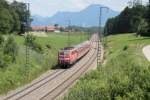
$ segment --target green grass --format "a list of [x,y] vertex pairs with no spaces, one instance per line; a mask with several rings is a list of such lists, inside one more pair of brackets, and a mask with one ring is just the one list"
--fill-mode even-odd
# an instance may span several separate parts
[[105,61],[106,63],[101,66],[100,65],[96,71],[92,71],[91,73],[86,75],[82,78],[80,80],[70,91],[68,95],[65,96],[64,100],[149,100],[150,98],[150,64],[144,56],[142,52],[142,48],[146,45],[150,44],[150,38],[146,37],[137,37],[133,34],[126,34],[122,35],[113,35],[108,37],[107,40],[107,46],[105,56]]
[[[3,94],[8,92],[9,91],[18,87],[26,84],[30,82],[46,71],[50,69],[57,64],[57,54],[59,49],[64,47],[67,46],[67,33],[48,33],[48,37],[38,37],[36,38],[36,42],[41,45],[43,49],[43,53],[39,53],[31,49],[28,51],[30,52],[29,59],[30,64],[29,66],[25,66],[26,56],[25,52],[24,37],[22,36],[18,36],[16,35],[14,36],[19,48],[19,51],[16,62],[8,64],[8,66],[4,68],[0,68],[0,94]],[[71,33],[70,35],[71,45],[77,44],[87,39],[87,37],[89,36],[78,33]],[[49,49],[45,46],[50,44],[51,48],[52,49]],[[7,37],[6,35],[5,37]],[[82,35],[82,39],[81,37]]]

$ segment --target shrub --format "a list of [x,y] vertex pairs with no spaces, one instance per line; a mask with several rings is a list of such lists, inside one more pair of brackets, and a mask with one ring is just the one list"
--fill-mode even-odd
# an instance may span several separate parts
[[36,41],[36,37],[32,35],[30,35],[28,34],[25,39],[25,45],[30,47],[32,49],[40,53],[44,52],[43,51],[43,49],[41,45],[37,43],[36,43],[35,39]]
[[1,46],[4,42],[4,38],[1,34],[0,36],[0,44]]
[[41,45],[37,43],[34,43],[32,47],[32,49],[33,49],[38,52],[41,53],[43,52],[43,49]]
[[36,37],[32,35],[30,35],[28,34],[25,38],[25,45],[30,46],[28,47],[33,47],[34,43],[35,43]]
[[125,51],[129,48],[128,47],[126,44],[123,48],[123,51]]
[[45,46],[49,49],[51,49],[51,45],[49,44],[48,44]]
[[12,60],[12,62],[16,61],[16,57],[18,53],[18,48],[17,44],[12,36],[9,36],[4,46],[4,54],[7,55],[11,56]]
[[0,59],[0,68],[4,68],[6,66],[6,62],[1,58]]
[[5,60],[3,59],[3,55],[0,51],[0,68],[3,68],[7,65]]

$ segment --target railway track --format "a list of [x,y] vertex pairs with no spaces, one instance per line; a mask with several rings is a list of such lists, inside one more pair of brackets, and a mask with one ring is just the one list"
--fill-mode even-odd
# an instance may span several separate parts
[[[38,88],[39,88],[44,84],[45,84],[50,81],[52,80],[59,75],[60,75],[66,71],[68,70],[57,70],[55,71],[49,75],[38,81],[34,83],[19,91],[3,99],[4,100],[11,100],[12,98],[17,96],[18,94],[19,96],[20,97],[16,98],[16,100],[30,93]],[[29,89],[34,86],[34,88],[30,90],[27,89]],[[22,94],[24,95],[19,95]]]
[[[72,70],[70,69],[66,69],[54,71],[54,72],[40,80],[21,90],[15,93],[4,98],[3,100],[39,100],[37,99],[44,100],[51,100],[55,99],[62,94],[62,92],[66,90],[66,88],[70,86],[72,84],[78,79],[79,79],[81,75],[85,73],[89,68],[93,62],[96,58],[97,50],[95,49],[93,54],[89,57],[88,56],[88,60],[82,64],[83,65],[79,67],[79,65],[77,68],[75,67],[72,68]],[[47,91],[49,92],[42,91],[45,92],[43,96],[38,97],[40,94],[36,96],[36,93],[40,92],[42,93],[41,91],[47,86],[51,86],[52,84],[50,83],[56,84],[58,85],[49,89],[52,89]],[[58,83],[56,79],[59,77],[63,76],[64,75],[62,82],[60,82]],[[69,74],[69,71],[73,73],[69,75],[67,74],[66,73],[68,72]],[[66,74],[66,76],[68,77],[66,78],[64,78]],[[33,95],[35,94],[35,95],[33,98],[32,95]],[[75,70],[74,72],[71,71]]]
[[[57,96],[59,96],[69,87],[67,86],[71,86],[74,82],[80,78],[80,76],[84,74],[89,68],[90,66],[91,68],[91,64],[92,65],[94,61],[97,57],[95,54],[95,51],[92,56],[93,57],[89,57],[94,59],[90,60],[92,59],[89,59],[90,62],[88,62],[81,66],[81,68],[80,68],[69,77],[60,84],[55,88],[48,93],[44,96],[41,98],[39,99],[42,100],[55,100],[55,99],[59,97]],[[75,77],[72,76],[76,76],[77,73],[78,75],[79,76]],[[56,89],[59,89],[62,88],[60,91]],[[55,93],[56,92],[58,93]]]

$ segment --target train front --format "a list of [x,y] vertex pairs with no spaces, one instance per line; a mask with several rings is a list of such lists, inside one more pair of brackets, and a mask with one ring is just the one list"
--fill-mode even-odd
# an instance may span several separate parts
[[71,62],[70,55],[70,50],[73,48],[71,47],[67,48],[66,48],[59,50],[58,55],[58,61],[59,65],[70,65],[70,60]]

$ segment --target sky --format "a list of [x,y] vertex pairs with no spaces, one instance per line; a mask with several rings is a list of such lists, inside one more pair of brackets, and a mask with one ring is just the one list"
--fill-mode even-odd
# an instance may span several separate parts
[[[63,11],[67,11],[74,12],[81,11],[81,10],[86,8],[88,6],[92,4],[99,4],[109,7],[109,8],[114,10],[117,11],[121,11],[128,5],[128,1],[131,1],[129,0],[15,0],[18,1],[28,3],[30,3],[30,8],[32,16],[33,15],[37,15],[45,17],[49,16],[49,17],[53,15],[58,12]],[[148,2],[148,0],[143,0],[143,2]],[[7,1],[11,2],[14,0],[8,0]]]

